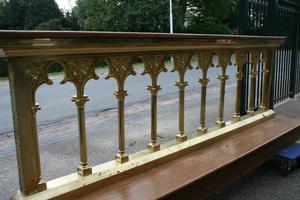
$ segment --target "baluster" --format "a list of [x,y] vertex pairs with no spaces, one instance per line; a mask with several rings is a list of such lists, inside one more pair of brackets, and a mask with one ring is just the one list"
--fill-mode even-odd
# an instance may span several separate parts
[[225,127],[224,116],[225,95],[225,92],[226,80],[230,79],[229,78],[227,74],[226,76],[226,70],[228,65],[230,64],[231,52],[227,50],[225,50],[217,53],[218,57],[218,66],[221,67],[221,75],[217,76],[220,81],[220,92],[219,111],[218,118],[216,122],[216,126],[219,128]]
[[179,76],[179,82],[176,82],[175,86],[177,86],[179,90],[179,132],[176,137],[177,142],[182,142],[187,140],[187,137],[184,132],[184,103],[185,87],[188,86],[188,82],[186,82],[184,77],[186,72],[188,69],[192,69],[191,62],[192,55],[190,54],[177,54],[179,55],[174,55],[172,56],[174,60],[174,67],[171,72],[173,72],[177,71]]
[[124,105],[125,97],[128,95],[126,90],[124,90],[124,86],[126,78],[130,75],[135,75],[136,73],[133,69],[133,61],[132,57],[128,57],[125,56],[121,57],[115,57],[107,58],[106,61],[108,63],[109,67],[109,72],[105,79],[114,78],[115,78],[118,84],[118,91],[115,91],[114,94],[116,97],[118,101],[118,116],[119,138],[119,149],[117,154],[116,155],[116,161],[119,163],[123,163],[128,161],[129,159],[128,155],[125,152],[125,136]]
[[201,88],[201,93],[200,112],[200,125],[198,129],[197,130],[199,134],[202,134],[207,133],[207,130],[205,122],[206,121],[205,117],[206,113],[206,99],[207,85],[209,81],[209,80],[207,77],[207,73],[210,66],[212,66],[212,60],[213,54],[210,52],[199,52],[197,55],[198,65],[197,69],[201,69],[202,73],[202,78],[199,79],[199,81]]
[[84,89],[87,82],[91,79],[95,79],[95,80],[99,79],[95,72],[95,59],[81,58],[83,59],[68,59],[63,62],[64,64],[65,77],[61,82],[61,84],[65,84],[67,82],[73,83],[76,89],[77,95],[72,97],[72,101],[76,104],[77,108],[78,122],[79,133],[80,147],[80,162],[77,171],[81,176],[86,176],[92,173],[92,168],[88,165],[87,144],[86,134],[85,119],[85,105],[87,101],[89,101],[88,97],[84,93]]
[[240,121],[241,116],[240,115],[240,104],[242,88],[242,81],[244,77],[243,70],[244,65],[246,64],[247,55],[248,54],[244,51],[241,50],[236,52],[236,63],[237,67],[236,80],[237,78],[236,95],[235,112],[232,118],[232,121],[235,122]]
[[157,85],[157,81],[158,77],[161,72],[167,72],[164,61],[165,61],[165,56],[163,55],[151,55],[147,56],[143,56],[141,57],[144,62],[144,70],[141,75],[149,74],[151,78],[152,85],[147,86],[147,90],[149,90],[151,94],[151,139],[149,144],[148,145],[148,149],[152,151],[157,151],[160,149],[160,145],[157,142],[157,94],[160,89],[161,89],[160,85]]
[[254,50],[250,52],[251,54],[251,65],[252,65],[250,73],[250,91],[249,102],[248,106],[247,115],[252,116],[254,115],[255,111],[254,112],[255,106],[255,91],[256,83],[257,69],[257,65],[260,60],[260,51]]
[[46,183],[42,178],[41,169],[38,140],[36,115],[37,117],[37,112],[41,109],[38,103],[36,103],[35,98],[37,89],[43,84],[51,85],[53,82],[48,77],[47,71],[49,62],[41,60],[17,59],[12,59],[9,64],[9,79],[10,85],[14,127],[14,131],[16,143],[16,152],[17,156],[20,187],[21,192],[27,195],[33,194],[47,189]]
[[263,95],[261,104],[260,109],[263,111],[267,111],[269,108],[269,104],[271,85],[271,73],[272,61],[272,57],[274,53],[274,50],[271,50],[267,49],[263,51],[263,57],[264,63],[263,76],[264,74],[263,83]]

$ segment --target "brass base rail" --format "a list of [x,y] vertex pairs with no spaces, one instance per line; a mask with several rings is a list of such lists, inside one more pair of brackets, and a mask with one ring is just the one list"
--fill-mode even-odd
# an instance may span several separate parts
[[208,133],[199,136],[197,130],[195,133],[188,135],[189,140],[182,142],[178,142],[175,140],[161,145],[161,150],[156,152],[150,152],[146,150],[130,155],[130,159],[127,163],[119,164],[114,161],[112,161],[96,166],[92,168],[93,173],[89,176],[83,177],[75,173],[49,181],[47,183],[47,190],[25,197],[19,192],[12,197],[11,200],[27,200],[50,199],[62,199],[78,197],[84,193],[91,192],[100,188],[137,174],[158,165],[168,162],[186,154],[204,147],[226,137],[230,136],[248,128],[264,122],[275,117],[275,113],[272,109],[264,112],[259,112],[254,116],[251,117],[247,116],[243,116],[241,121],[235,123],[227,122],[225,127],[221,129],[210,130]]

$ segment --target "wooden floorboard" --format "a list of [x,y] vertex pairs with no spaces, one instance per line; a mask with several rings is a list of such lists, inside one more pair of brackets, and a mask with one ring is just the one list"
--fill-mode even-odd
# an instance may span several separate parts
[[273,156],[277,151],[298,140],[300,132],[300,121],[287,117],[279,116],[275,118],[222,140],[216,143],[167,163],[156,167],[149,170],[119,182],[80,197],[81,200],[104,200],[125,199],[131,200],[164,199],[202,199],[208,196],[213,192],[223,187],[240,178],[241,176],[257,167],[263,162]]

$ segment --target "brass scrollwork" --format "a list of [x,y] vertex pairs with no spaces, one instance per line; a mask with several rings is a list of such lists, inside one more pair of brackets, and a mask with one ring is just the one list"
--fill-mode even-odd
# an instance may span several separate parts
[[150,75],[152,84],[148,86],[147,85],[147,90],[149,90],[151,94],[151,140],[149,144],[148,145],[148,149],[152,151],[157,151],[160,149],[160,145],[157,142],[157,93],[161,88],[158,84],[157,86],[157,81],[158,77],[161,72],[167,72],[167,70],[165,67],[165,55],[147,55],[145,56],[141,56],[142,59],[144,63],[144,71],[143,69],[142,75],[148,74]]
[[65,64],[64,65],[65,78],[61,82],[61,84],[65,84],[67,82],[73,83],[76,89],[77,95],[72,97],[72,101],[76,104],[77,108],[78,118],[78,122],[80,142],[80,164],[77,170],[80,175],[86,176],[92,173],[92,168],[88,165],[87,144],[86,134],[85,119],[85,102],[89,101],[88,96],[84,95],[84,89],[87,82],[91,79],[95,79],[95,80],[99,79],[99,78],[95,71],[95,66],[96,60],[91,58],[69,58],[61,62]]
[[177,86],[179,90],[179,132],[176,137],[177,142],[182,142],[187,140],[187,137],[184,132],[184,95],[185,87],[188,86],[188,82],[186,82],[184,77],[186,72],[188,69],[192,69],[191,62],[192,54],[177,54],[172,56],[172,57],[174,61],[174,68],[173,66],[172,72],[173,72],[177,71],[179,76],[179,81],[174,85]]
[[116,155],[116,162],[119,163],[123,163],[128,161],[129,159],[128,155],[125,152],[125,132],[124,111],[124,105],[125,97],[127,96],[127,92],[128,91],[124,90],[124,86],[126,78],[130,75],[136,75],[136,73],[133,68],[133,58],[129,56],[124,56],[120,57],[111,57],[106,59],[107,64],[108,62],[109,68],[109,72],[107,76],[104,78],[108,79],[111,78],[115,78],[118,84],[118,91],[114,92],[114,94],[116,97],[118,101],[118,111],[119,119],[118,123],[119,129],[119,147],[118,152]]
[[219,111],[218,118],[216,122],[217,127],[221,128],[224,127],[225,127],[224,116],[225,95],[225,88],[226,82],[229,78],[227,74],[226,76],[226,70],[228,65],[231,64],[231,58],[232,52],[228,50],[222,50],[224,51],[219,51],[217,52],[218,58],[218,67],[221,67],[221,73],[218,77],[218,78],[220,81],[220,94]]
[[199,134],[203,134],[207,132],[207,129],[205,124],[206,104],[206,99],[207,85],[209,81],[209,80],[207,77],[208,70],[212,65],[212,60],[213,56],[212,52],[208,51],[205,51],[197,53],[198,65],[199,66],[195,69],[200,69],[202,72],[202,78],[199,79],[199,81],[201,88],[201,92],[200,111],[200,125],[198,129],[197,130]]

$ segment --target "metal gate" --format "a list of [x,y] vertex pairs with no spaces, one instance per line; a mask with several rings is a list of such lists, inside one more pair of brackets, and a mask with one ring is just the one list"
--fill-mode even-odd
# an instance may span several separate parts
[[[239,0],[239,34],[248,35],[274,35],[286,36],[287,38],[286,42],[278,48],[275,54],[274,70],[272,74],[273,78],[273,88],[271,98],[271,108],[275,104],[280,102],[288,98],[293,98],[295,94],[300,93],[300,15],[300,0]],[[242,115],[247,111],[248,99],[249,71],[249,65],[246,65],[245,70],[244,88],[243,95],[241,99]],[[260,73],[258,75],[256,86],[256,106],[259,106],[262,89],[261,87],[262,77]],[[258,67],[258,71],[260,71],[262,66],[262,62]]]

